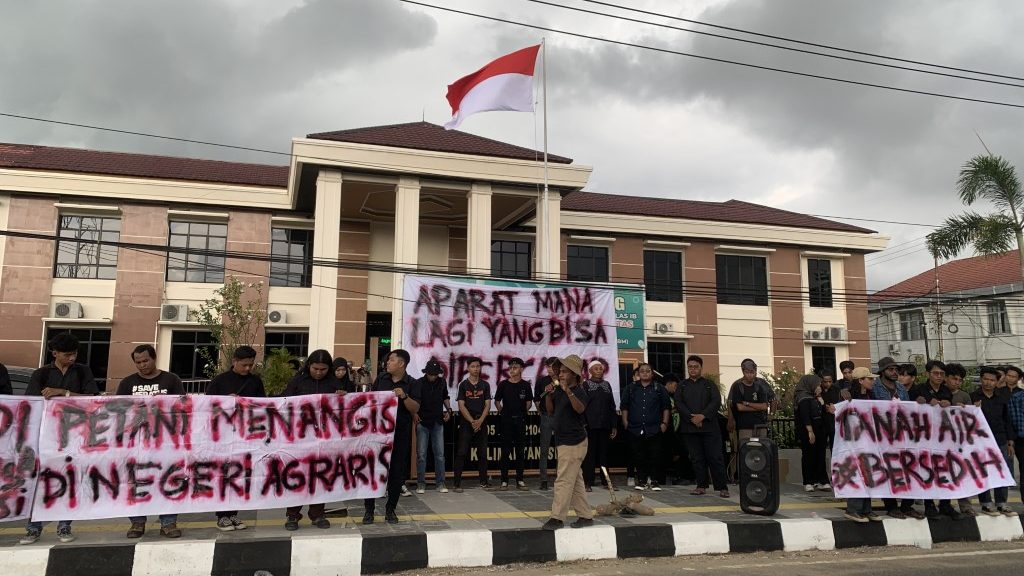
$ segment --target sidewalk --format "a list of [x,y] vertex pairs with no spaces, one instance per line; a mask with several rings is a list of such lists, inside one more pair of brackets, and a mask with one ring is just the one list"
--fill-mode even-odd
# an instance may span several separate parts
[[[58,545],[52,523],[36,545],[17,546],[24,524],[0,524],[0,563],[8,574],[60,574],[87,573],[91,576],[166,574],[195,575],[252,574],[259,569],[278,575],[379,573],[427,567],[466,566],[624,557],[647,557],[763,550],[833,549],[870,545],[902,545],[929,548],[933,542],[1010,540],[1024,536],[1024,519],[982,517],[954,522],[947,519],[924,521],[886,519],[883,523],[857,524],[843,519],[843,503],[824,492],[805,493],[800,486],[784,485],[780,512],[771,518],[743,514],[739,508],[738,486],[731,486],[732,497],[724,500],[712,492],[704,496],[689,496],[690,486],[667,486],[660,492],[644,492],[645,502],[656,510],[654,517],[596,517],[595,527],[545,532],[539,528],[549,516],[552,491],[540,492],[533,480],[528,491],[485,491],[473,486],[461,494],[440,494],[430,487],[425,494],[401,498],[399,506],[400,525],[388,525],[383,520],[383,502],[378,502],[376,523],[362,526],[362,501],[328,505],[331,529],[315,529],[304,519],[297,532],[285,531],[283,509],[241,512],[249,530],[224,533],[217,530],[212,514],[188,514],[178,519],[185,536],[179,540],[161,539],[156,518],[150,518],[147,535],[139,541],[126,540],[127,519],[75,522],[76,542]],[[608,501],[608,490],[596,487],[587,497],[594,506]],[[341,514],[347,503],[348,518]],[[1016,507],[1020,498],[1010,498]]]

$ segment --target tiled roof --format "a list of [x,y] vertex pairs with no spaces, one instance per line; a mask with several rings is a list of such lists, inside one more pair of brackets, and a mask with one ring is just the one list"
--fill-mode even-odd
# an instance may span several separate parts
[[650,216],[728,222],[735,222],[871,234],[872,230],[802,214],[736,200],[713,202],[592,193],[575,191],[562,198],[561,206],[563,210],[620,214],[624,213]]
[[[940,293],[950,293],[1003,286],[1021,282],[1021,264],[1019,254],[1014,250],[990,256],[978,256],[946,262],[938,267],[939,285]],[[934,292],[936,269],[929,269],[923,272],[873,294],[869,299],[874,302],[916,297]]]
[[71,172],[144,178],[197,181],[215,183],[275,187],[287,187],[289,167],[199,159],[43,146],[0,143],[0,168],[26,169],[46,171]]
[[[351,129],[338,131],[309,134],[307,138],[412,149],[462,154],[541,161],[543,156],[542,152],[455,130],[446,130],[441,126],[426,122],[410,123]],[[548,159],[550,163],[568,164],[572,163],[572,159],[548,153]]]

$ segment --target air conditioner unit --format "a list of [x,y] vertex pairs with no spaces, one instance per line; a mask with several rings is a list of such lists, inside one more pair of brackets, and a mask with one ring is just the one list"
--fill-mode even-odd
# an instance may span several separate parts
[[654,327],[654,331],[659,334],[667,334],[673,331],[673,325],[668,323],[656,323]]
[[830,327],[827,329],[828,335],[827,340],[838,341],[843,341],[847,340],[847,332],[845,328],[841,327]]
[[84,317],[84,311],[82,306],[79,302],[70,300],[56,302],[54,308],[54,315],[56,318],[79,319]]
[[890,343],[888,347],[888,348],[890,355],[899,355],[900,351],[900,348],[898,343]]
[[269,309],[267,316],[267,324],[287,324],[287,314],[285,310],[275,309]]
[[807,330],[805,333],[805,340],[823,340],[823,331],[819,330]]
[[161,307],[161,321],[184,322],[188,320],[189,314],[189,309],[188,305],[172,305],[166,304]]

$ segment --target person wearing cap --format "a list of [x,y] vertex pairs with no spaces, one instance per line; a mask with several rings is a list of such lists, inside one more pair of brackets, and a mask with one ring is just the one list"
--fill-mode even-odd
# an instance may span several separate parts
[[593,525],[593,510],[587,501],[582,469],[588,446],[585,418],[587,392],[582,383],[586,365],[578,355],[571,355],[561,359],[558,375],[558,385],[551,383],[546,386],[544,400],[548,412],[554,417],[554,441],[558,451],[557,470],[551,516],[543,526],[544,530],[555,530],[563,527],[570,505],[574,510],[578,518],[571,525],[574,529]]
[[521,378],[525,363],[521,358],[512,358],[508,363],[508,378],[498,382],[494,398],[496,408],[499,414],[502,453],[501,458],[501,477],[500,490],[508,490],[509,464],[515,455],[516,467],[516,487],[520,490],[527,490],[524,478],[524,473],[527,447],[526,442],[526,415],[533,400],[532,383]]
[[[877,376],[864,367],[856,367],[851,374],[853,382],[851,387],[852,399],[857,400],[875,400],[872,392]],[[884,519],[871,509],[871,497],[865,498],[848,498],[845,517],[857,523],[880,522]]]
[[430,359],[423,370],[424,376],[419,379],[421,398],[420,406],[417,416],[417,494],[425,493],[426,484],[425,479],[428,447],[433,451],[435,480],[436,489],[443,494],[448,492],[445,481],[444,424],[450,420],[452,413],[447,381],[443,378],[444,370],[437,360]]
[[544,364],[546,374],[537,380],[534,390],[535,405],[540,417],[539,460],[539,475],[540,479],[539,490],[544,491],[548,490],[548,462],[550,454],[554,423],[553,417],[547,410],[546,403],[544,399],[548,385],[553,384],[558,387],[558,365],[559,359],[555,357],[545,359]]
[[775,401],[775,395],[770,385],[764,379],[757,376],[757,364],[750,358],[741,361],[742,378],[734,382],[727,397],[731,418],[730,427],[736,430],[738,439],[741,442],[753,437],[757,428],[762,428],[768,426],[768,415],[771,404]]

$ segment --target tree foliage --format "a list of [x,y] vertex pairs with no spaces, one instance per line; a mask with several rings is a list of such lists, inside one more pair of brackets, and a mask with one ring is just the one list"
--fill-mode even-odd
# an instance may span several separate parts
[[[228,276],[223,286],[215,290],[213,297],[201,304],[194,314],[195,320],[210,332],[214,346],[210,348],[202,347],[196,349],[206,362],[204,370],[209,378],[229,369],[232,356],[238,347],[245,345],[254,347],[260,330],[266,322],[266,314],[263,296],[264,285],[262,281],[254,283],[245,283],[232,276]],[[216,356],[211,352],[211,348],[216,351]]]

